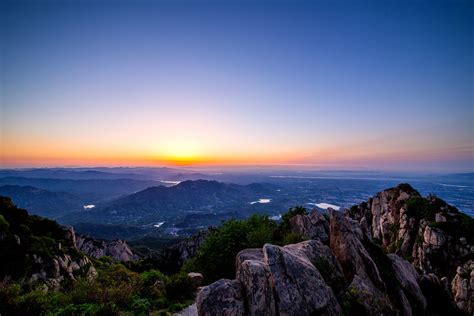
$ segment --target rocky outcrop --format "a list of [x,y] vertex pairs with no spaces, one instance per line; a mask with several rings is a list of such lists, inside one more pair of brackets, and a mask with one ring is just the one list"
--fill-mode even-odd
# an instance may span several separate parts
[[292,231],[300,235],[306,239],[320,240],[324,243],[327,243],[329,239],[329,224],[325,217],[319,212],[315,208],[308,214],[300,214],[295,216],[290,219],[290,227]]
[[198,309],[198,314],[204,316],[209,316],[220,315],[227,316],[244,315],[245,313],[244,299],[242,287],[240,282],[236,280],[221,279],[208,286],[204,287],[199,293],[197,297],[196,302]]
[[402,303],[405,314],[413,314],[415,315],[425,313],[427,306],[426,300],[418,283],[420,277],[413,265],[394,254],[389,254],[388,257],[391,261],[394,274],[400,285],[402,291],[400,296],[408,299],[413,304],[406,304],[406,301]]
[[467,215],[461,213],[455,208],[435,196],[424,198],[408,184],[402,184],[396,187],[378,193],[367,201],[351,208],[346,214],[361,223],[367,223],[368,229],[372,237],[381,243],[386,251],[396,253],[403,257],[410,259],[414,265],[425,273],[434,273],[442,277],[448,277],[453,275],[457,267],[473,257],[474,249],[471,238],[467,238],[468,232],[462,230],[463,222],[471,220]]
[[223,314],[219,310],[232,310],[232,315],[339,315],[343,313],[351,315],[473,315],[474,268],[472,242],[472,219],[466,217],[440,199],[433,197],[424,198],[409,185],[404,184],[379,193],[367,201],[351,208],[343,213],[329,210],[330,216],[329,222],[315,210],[307,215],[297,215],[290,220],[290,230],[311,240],[282,247],[268,244],[258,249],[245,249],[236,256],[236,280],[220,280],[206,287],[198,294],[197,307],[199,315]]
[[[361,226],[367,226],[368,235],[381,244],[385,251],[397,254],[408,259],[412,264],[424,274],[429,275],[435,275],[441,282],[453,284],[451,290],[453,298],[459,308],[469,314],[472,313],[473,298],[474,292],[470,285],[470,279],[466,272],[462,278],[458,272],[468,270],[474,256],[473,229],[473,219],[466,215],[461,213],[455,208],[435,196],[429,196],[424,198],[408,184],[402,184],[397,187],[380,192],[366,202],[357,205],[346,211],[347,215],[359,222]],[[430,278],[426,277],[425,281]]]
[[125,240],[115,240],[111,241],[99,240],[84,236],[75,236],[75,244],[77,249],[90,256],[94,258],[100,258],[106,256],[108,256],[118,261],[124,261],[124,262],[136,260],[138,259],[138,256],[134,255],[132,251]]
[[[236,280],[242,289],[243,301],[245,308],[239,315],[309,315],[317,314],[336,315],[341,314],[341,308],[331,288],[327,283],[316,266],[324,259],[328,266],[334,266],[337,272],[341,273],[338,264],[334,264],[334,260],[328,248],[319,241],[311,240],[300,243],[283,247],[267,244],[261,249],[250,249],[240,252],[236,259]],[[206,305],[201,303],[204,297],[209,297],[209,293],[216,287],[215,283],[202,289],[198,296],[197,303],[199,315],[206,315],[211,314]],[[215,300],[211,306],[228,305],[227,301]],[[222,280],[215,282],[220,284]]]
[[474,262],[471,260],[464,265],[457,268],[456,274],[451,283],[451,288],[455,304],[456,304],[458,308],[467,312],[472,315],[474,312]]
[[212,227],[207,230],[201,231],[189,238],[183,240],[175,244],[160,251],[152,256],[156,266],[159,270],[170,274],[178,272],[180,268],[185,262],[196,254],[198,249],[203,243],[205,239],[209,234],[212,231]]
[[89,279],[93,279],[97,276],[97,272],[88,257],[84,256],[80,257],[75,257],[68,254],[62,254],[54,257],[50,260],[33,254],[33,261],[36,268],[34,273],[31,274],[28,281],[33,284],[40,282],[46,285],[48,289],[55,290],[60,289],[62,282],[67,278],[75,280],[79,277],[85,277]]

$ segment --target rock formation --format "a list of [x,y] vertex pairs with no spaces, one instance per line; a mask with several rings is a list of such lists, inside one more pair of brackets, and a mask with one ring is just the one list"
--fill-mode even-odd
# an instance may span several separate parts
[[96,258],[102,258],[100,257],[108,256],[118,261],[124,261],[124,262],[136,260],[138,259],[138,256],[134,255],[132,251],[125,240],[116,240],[110,241],[102,240],[98,240],[88,237],[79,235],[75,237],[75,244],[78,250],[79,250],[91,257]]
[[245,249],[236,256],[236,280],[220,280],[210,285],[203,287],[197,298],[197,307],[199,315],[389,315],[472,315],[474,306],[474,268],[472,238],[473,220],[438,198],[431,196],[424,198],[409,185],[403,184],[379,193],[365,202],[351,208],[344,213],[331,210],[329,221],[315,210],[307,215],[297,215],[290,220],[291,230],[310,240],[295,244],[282,246],[267,244],[260,249]]
[[211,226],[208,230],[204,230],[169,247],[163,249],[156,254],[152,255],[153,262],[159,270],[165,273],[169,273],[170,274],[178,272],[183,263],[195,255],[197,251],[213,228]]

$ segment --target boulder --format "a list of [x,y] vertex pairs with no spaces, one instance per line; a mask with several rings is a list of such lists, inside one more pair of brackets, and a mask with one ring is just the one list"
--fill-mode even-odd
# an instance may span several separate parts
[[196,304],[199,316],[213,316],[217,315],[228,316],[234,316],[245,315],[244,298],[241,283],[236,280],[221,279],[202,288],[198,294],[196,300]]
[[457,268],[456,274],[451,283],[451,289],[453,296],[455,302],[458,308],[468,314],[472,315],[474,312],[474,262],[470,260],[469,262],[464,265]]
[[323,278],[317,269],[311,262],[304,252],[292,247],[280,247],[275,245],[265,244],[263,249],[265,260],[268,265],[271,274],[271,278],[277,300],[277,311],[279,315],[311,315],[325,311],[329,312],[329,310],[340,311],[339,303],[334,306],[329,306],[331,302],[337,302],[334,298],[331,288],[327,286]]
[[245,295],[246,304],[248,307],[247,313],[250,315],[275,315],[275,311],[276,305],[274,295],[273,296],[272,280],[269,268],[264,262],[257,260],[244,260],[237,268],[238,280],[242,285]]

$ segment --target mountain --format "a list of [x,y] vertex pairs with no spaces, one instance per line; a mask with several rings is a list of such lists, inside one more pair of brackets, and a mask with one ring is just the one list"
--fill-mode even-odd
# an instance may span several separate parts
[[82,210],[84,203],[82,199],[70,193],[64,192],[54,192],[30,186],[6,185],[0,187],[0,195],[7,196],[13,199],[18,206],[29,210],[33,214],[39,215],[51,218],[56,218],[62,215],[72,212]]
[[181,308],[183,303],[190,300],[197,286],[198,274],[167,276],[152,268],[143,266],[138,262],[129,262],[137,259],[125,241],[118,240],[110,241],[102,241],[77,235],[72,227],[64,227],[51,220],[34,215],[29,215],[27,211],[16,207],[9,198],[0,196],[0,247],[2,254],[0,262],[0,315],[9,315],[144,315],[153,310],[168,314]]
[[[169,308],[176,302],[182,309],[198,286],[192,280],[219,279],[213,275],[199,275],[200,270],[191,270],[203,264],[207,271],[230,272],[234,279],[220,279],[201,288],[196,296],[196,308],[199,315],[470,315],[474,313],[474,219],[433,195],[423,197],[407,183],[377,193],[364,202],[340,212],[329,209],[328,214],[321,214],[315,209],[308,214],[304,208],[297,207],[284,214],[279,225],[265,216],[253,216],[243,221],[232,220],[167,248],[145,260],[138,261],[124,240],[102,241],[77,235],[72,228],[64,227],[51,220],[28,214],[25,210],[16,207],[9,198],[0,197],[0,248],[2,252],[0,263],[0,313],[7,315],[72,314],[116,314],[127,313],[144,314]],[[189,205],[214,201],[221,197],[232,197],[232,192],[266,190],[266,185],[237,186],[207,181],[191,181],[173,192],[196,193]],[[183,264],[179,274],[166,275],[157,270],[173,273]],[[204,190],[215,192],[213,196],[196,197],[205,194]],[[128,263],[122,264],[103,256],[110,256]]]
[[133,194],[128,195],[100,205],[92,210],[67,216],[65,220],[72,222],[76,221],[107,224],[150,224],[154,222],[172,221],[178,223],[183,217],[201,215],[214,217],[217,213],[224,214],[231,212],[241,212],[243,217],[246,211],[255,209],[251,202],[271,196],[276,190],[272,185],[260,184],[241,185],[204,180],[188,180],[171,187],[159,186],[151,187]]
[[54,221],[41,217],[29,215],[27,211],[16,207],[8,197],[0,197],[0,249],[2,249],[2,260],[0,260],[0,280],[20,280],[24,283],[41,283],[52,289],[59,289],[65,280],[74,280],[79,277],[92,278],[96,275],[96,271],[89,258],[80,253],[77,249],[73,230],[60,226]]
[[367,201],[353,207],[344,213],[331,210],[328,218],[314,210],[308,215],[300,214],[290,219],[291,230],[309,239],[303,242],[282,246],[266,244],[261,248],[244,250],[237,254],[235,280],[221,279],[201,289],[196,299],[198,315],[226,314],[231,315],[435,315],[471,315],[474,311],[474,219],[462,213],[442,200],[433,196],[423,197],[409,185],[404,184],[380,192]]
[[97,167],[95,168],[43,168],[9,169],[0,169],[0,177],[16,177],[37,178],[60,179],[81,180],[104,179],[124,179],[147,180],[160,180],[172,177],[176,174],[182,174],[185,170],[169,168],[125,168],[119,167],[115,168]]
[[95,204],[100,201],[114,198],[142,190],[148,187],[160,184],[158,181],[126,179],[84,179],[80,180],[68,179],[42,178],[10,177],[0,178],[0,185],[10,185],[31,186],[45,190],[67,192],[78,196],[86,201],[86,204]]

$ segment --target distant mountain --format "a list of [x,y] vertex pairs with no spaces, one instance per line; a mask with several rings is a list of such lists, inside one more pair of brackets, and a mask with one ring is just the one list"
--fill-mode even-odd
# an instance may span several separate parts
[[0,177],[16,177],[37,178],[60,179],[80,180],[103,179],[124,179],[147,180],[160,180],[173,179],[175,175],[184,176],[184,181],[186,173],[192,173],[194,172],[183,169],[165,168],[129,168],[119,167],[115,168],[99,167],[93,168],[35,168],[13,169],[0,169]]
[[61,191],[68,192],[81,197],[82,199],[86,200],[86,204],[94,204],[98,201],[108,199],[116,198],[120,196],[136,192],[151,186],[155,186],[162,183],[158,181],[126,179],[95,179],[81,180],[65,179],[43,178],[9,177],[0,178],[0,185],[10,185],[31,186],[51,191]]
[[199,213],[225,213],[231,210],[236,211],[254,209],[250,203],[257,200],[271,196],[277,190],[270,184],[259,184],[241,185],[204,180],[186,181],[171,187],[159,186],[151,187],[133,194],[122,197],[101,205],[94,209],[90,210],[86,213],[76,214],[67,217],[67,221],[72,223],[80,221],[107,224],[122,224],[139,223],[143,224],[171,219],[175,221],[186,214]]
[[53,218],[72,212],[78,211],[82,209],[84,204],[80,198],[70,193],[64,192],[54,192],[30,186],[9,185],[0,186],[0,195],[7,196],[11,198],[19,207],[29,209],[32,214]]

